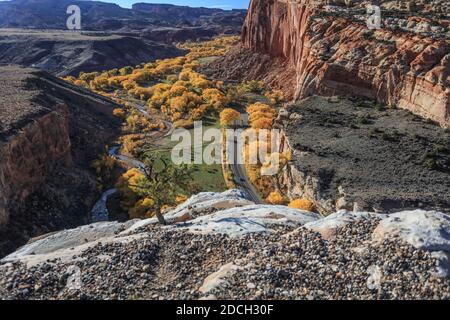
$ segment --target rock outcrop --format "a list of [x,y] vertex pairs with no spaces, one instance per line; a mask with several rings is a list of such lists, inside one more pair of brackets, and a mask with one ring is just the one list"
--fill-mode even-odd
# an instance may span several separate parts
[[[280,206],[258,206],[247,200],[247,196],[239,190],[231,190],[221,193],[208,192],[197,194],[176,208],[165,214],[166,220],[172,223],[163,229],[170,231],[185,231],[202,234],[222,234],[232,237],[238,237],[246,234],[272,232],[272,227],[289,225],[293,227],[297,227],[317,220],[321,217],[318,214]],[[128,241],[130,236],[132,240],[149,226],[155,226],[159,221],[155,218],[143,220],[132,220],[125,223],[110,222],[96,223],[71,230],[66,230],[41,237],[6,257],[1,261],[8,262],[20,260],[34,265],[50,259],[58,258],[66,260],[72,259],[74,250],[80,253],[99,242],[104,242]]]
[[449,87],[450,65],[450,43],[448,31],[413,29],[413,22],[398,22],[394,17],[405,15],[410,16],[410,20],[421,13],[406,11],[397,15],[397,11],[383,10],[383,19],[382,29],[370,30],[366,24],[367,17],[364,11],[352,11],[352,4],[346,7],[343,1],[331,1],[332,6],[326,6],[325,1],[261,0],[252,0],[243,30],[242,41],[242,49],[229,56],[221,63],[216,75],[237,79],[259,78],[268,81],[272,86],[282,88],[288,97],[298,99],[306,97],[314,94],[360,96],[371,99],[375,99],[381,103],[406,109],[435,121],[444,126],[450,126],[450,91]]
[[[204,193],[193,197],[186,203],[166,214],[167,218],[174,217],[189,208],[191,219],[168,226],[159,226],[156,219],[129,221],[125,223],[110,222],[98,223],[40,237],[0,261],[0,297],[19,299],[54,298],[89,299],[161,299],[170,298],[193,299],[351,299],[449,299],[449,293],[449,216],[438,212],[418,210],[386,215],[372,213],[340,211],[324,218],[314,213],[277,206],[241,205],[249,200],[240,191],[232,190],[222,194]],[[202,208],[202,214],[195,209],[195,204]],[[222,209],[228,197],[231,202]]]
[[284,167],[279,180],[284,192],[292,199],[307,198],[314,202],[318,211],[325,215],[341,209],[378,212],[394,212],[415,209],[435,210],[449,213],[450,207],[450,131],[404,110],[377,107],[365,101],[355,101],[315,96],[288,105],[280,115],[278,122],[283,127],[286,139],[281,152],[292,151],[292,160]]

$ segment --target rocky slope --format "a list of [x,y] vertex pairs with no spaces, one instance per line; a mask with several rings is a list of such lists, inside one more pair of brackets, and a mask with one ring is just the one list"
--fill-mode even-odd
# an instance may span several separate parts
[[[216,76],[239,80],[257,78],[264,79],[275,87],[281,87],[289,98],[300,99],[314,94],[360,96],[376,100],[381,103],[406,109],[446,126],[450,126],[450,95],[449,86],[450,64],[450,44],[448,26],[448,6],[441,6],[437,0],[425,6],[418,4],[418,8],[412,11],[413,5],[404,7],[393,0],[389,6],[383,4],[382,28],[378,30],[369,30],[366,24],[367,16],[362,1],[347,2],[335,1],[252,0],[247,18],[243,28],[242,47],[237,49],[222,62],[216,64]],[[432,8],[442,8],[442,14]]]
[[156,225],[156,219],[130,221],[123,224],[113,222],[99,223],[44,236],[31,242],[0,261],[0,298],[9,299],[204,299],[449,299],[450,218],[436,211],[407,211],[389,215],[371,213],[340,211],[324,219],[317,214],[279,206],[261,206],[252,204],[241,191],[231,190],[221,194],[208,193],[195,196],[166,216],[175,224],[164,227]]
[[293,152],[293,160],[285,167],[279,180],[284,192],[292,199],[307,198],[314,202],[318,210],[325,215],[341,209],[360,211],[389,212],[417,208],[450,212],[450,132],[405,110],[378,107],[367,101],[342,99],[314,96],[289,105],[281,110],[277,125],[281,125],[285,134],[286,141],[281,152],[289,150]]
[[0,64],[15,64],[33,67],[48,71],[57,76],[78,75],[82,71],[87,72],[112,69],[130,65],[134,66],[144,62],[182,55],[183,52],[172,45],[158,43],[129,36],[86,34],[82,34],[65,31],[30,31],[14,29],[0,29]]
[[[132,9],[126,9],[114,4],[95,1],[49,0],[14,0],[0,3],[0,64],[17,64],[28,67],[36,67],[58,76],[78,75],[81,70],[85,72],[107,70],[127,66],[134,66],[144,62],[184,55],[174,46],[174,42],[202,39],[224,34],[239,34],[246,14],[246,10],[228,10],[201,8],[193,8],[181,6],[143,3],[134,5]],[[69,5],[79,5],[82,17],[82,32],[67,31],[66,21],[69,16],[66,12]]]
[[2,95],[0,103],[0,255],[10,252],[33,236],[67,227],[76,226],[88,221],[88,213],[96,199],[96,187],[95,178],[89,170],[90,163],[103,149],[105,143],[117,135],[121,124],[112,115],[114,104],[109,100],[68,84],[43,72],[15,67],[0,67],[0,84]]

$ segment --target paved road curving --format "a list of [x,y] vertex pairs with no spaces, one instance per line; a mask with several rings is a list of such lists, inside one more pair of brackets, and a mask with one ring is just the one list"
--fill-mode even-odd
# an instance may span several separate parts
[[243,150],[238,150],[238,142],[236,139],[234,142],[235,145],[234,150],[234,163],[230,165],[232,171],[234,176],[235,183],[239,189],[245,192],[249,195],[251,201],[255,202],[257,204],[263,204],[265,203],[254,186],[252,184],[248,178],[244,165],[238,163],[238,152],[240,152]]

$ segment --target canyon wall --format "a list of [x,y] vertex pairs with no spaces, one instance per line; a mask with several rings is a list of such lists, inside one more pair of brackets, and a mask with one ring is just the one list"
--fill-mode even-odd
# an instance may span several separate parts
[[37,119],[24,127],[17,135],[13,136],[6,142],[0,146],[1,159],[0,164],[0,225],[6,224],[9,219],[9,208],[25,201],[27,197],[43,184],[47,176],[56,165],[68,166],[72,162],[68,123],[68,112],[67,107],[62,107],[57,110],[49,113]]
[[[240,74],[241,78],[257,77],[265,80],[275,87],[283,88],[289,98],[299,99],[316,94],[323,95],[339,95],[358,96],[370,99],[375,99],[381,103],[406,109],[424,117],[430,118],[444,126],[450,126],[450,41],[447,33],[439,36],[386,28],[375,30],[369,30],[364,21],[352,18],[345,9],[328,9],[321,5],[324,1],[252,0],[242,34],[242,48],[231,57],[227,57],[227,76],[234,72]],[[235,74],[230,77],[240,78]]]
[[121,122],[112,112],[118,105],[106,98],[70,84],[47,73],[13,66],[0,67],[0,91],[2,95],[0,102],[0,256],[9,253],[33,237],[59,230],[78,226],[90,222],[89,214],[99,195],[95,173],[91,167],[92,161],[105,151],[105,146],[113,142],[120,132]]

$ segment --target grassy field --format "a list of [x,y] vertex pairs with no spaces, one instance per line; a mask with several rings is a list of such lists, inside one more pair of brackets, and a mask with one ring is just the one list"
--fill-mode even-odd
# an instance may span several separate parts
[[210,57],[199,58],[198,60],[201,66],[207,65],[208,64],[218,59],[220,57],[214,56]]
[[[195,184],[199,187],[199,191],[206,192],[218,192],[225,191],[227,188],[223,174],[221,164],[216,164],[210,165],[204,164],[194,165],[193,166],[193,179]],[[171,149],[179,143],[171,141],[171,136],[162,139],[156,143],[156,149],[164,159],[171,160]],[[203,133],[210,128],[220,128],[217,119],[209,119],[205,122],[204,120]],[[209,144],[208,142],[203,144],[201,150],[196,150],[192,146],[192,156],[196,153],[203,152]],[[194,131],[192,128],[190,131],[192,137],[194,137]]]

